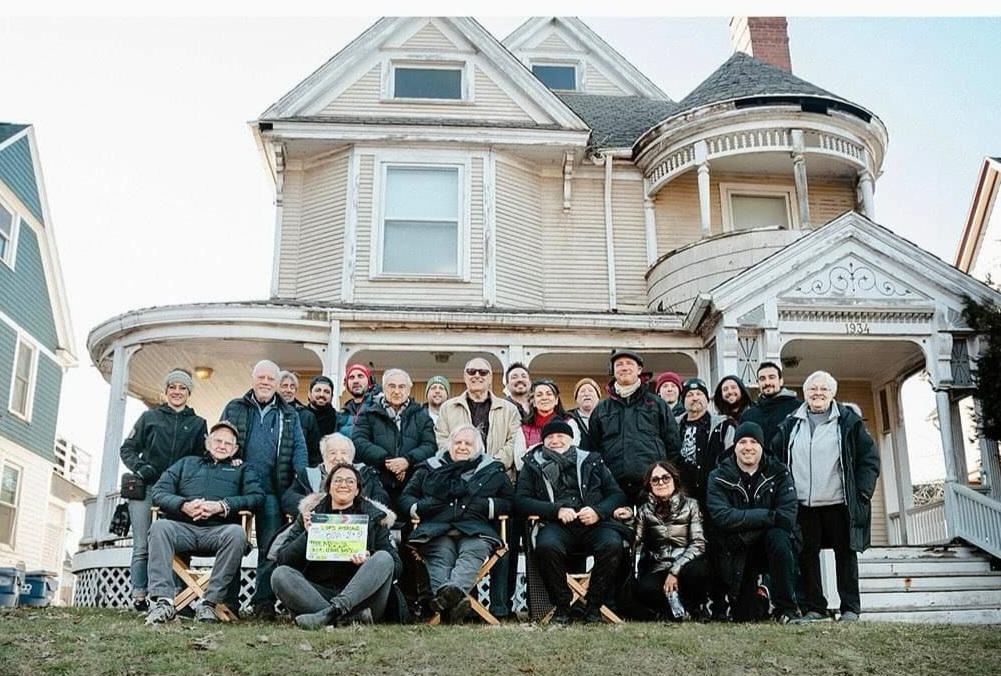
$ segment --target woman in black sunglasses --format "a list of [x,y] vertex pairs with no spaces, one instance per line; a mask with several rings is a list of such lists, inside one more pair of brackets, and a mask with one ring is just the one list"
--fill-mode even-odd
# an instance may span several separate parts
[[705,544],[701,516],[697,501],[686,496],[682,487],[679,471],[670,462],[658,461],[648,469],[644,482],[645,501],[638,508],[636,518],[636,544],[640,551],[636,596],[639,602],[663,620],[680,621],[686,617],[702,618],[702,607],[707,597],[708,567],[704,556]]

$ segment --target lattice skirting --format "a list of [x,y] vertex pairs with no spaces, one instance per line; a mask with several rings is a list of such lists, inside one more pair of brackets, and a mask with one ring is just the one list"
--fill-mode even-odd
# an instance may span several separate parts
[[[73,602],[76,606],[126,609],[131,607],[131,592],[130,571],[128,567],[101,567],[77,570],[75,592]],[[241,611],[248,611],[255,586],[256,571],[252,568],[242,568],[241,573],[241,588],[239,596]],[[515,611],[521,611],[527,609],[524,565],[521,561],[516,584]],[[489,607],[489,576],[477,586],[478,596],[481,602]]]

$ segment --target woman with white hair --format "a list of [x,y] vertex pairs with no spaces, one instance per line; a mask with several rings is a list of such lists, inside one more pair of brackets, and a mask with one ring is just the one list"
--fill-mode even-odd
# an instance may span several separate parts
[[467,594],[472,588],[481,565],[503,542],[492,520],[510,513],[514,491],[501,462],[485,453],[482,437],[477,428],[467,423],[457,427],[450,433],[446,448],[419,465],[398,502],[401,513],[420,520],[408,541],[418,547],[425,561],[434,599],[431,605],[446,623],[461,622],[469,610]]
[[824,545],[831,547],[835,555],[837,586],[840,599],[840,620],[857,621],[861,611],[859,589],[857,553],[865,550],[870,544],[870,505],[879,473],[879,455],[861,417],[851,408],[835,400],[838,383],[828,372],[816,371],[806,378],[803,389],[806,401],[780,425],[771,445],[772,453],[790,468],[796,488],[798,504],[798,523],[803,539],[800,561],[806,596],[801,602],[805,620],[820,620],[829,617],[821,582],[820,551]]
[[434,425],[426,409],[411,398],[412,380],[408,373],[400,369],[393,368],[385,371],[382,378],[382,392],[374,397],[371,403],[360,412],[353,428],[351,436],[357,451],[357,460],[371,467],[379,473],[384,489],[394,499],[398,498],[408,478],[419,463],[431,457],[437,450]]
[[390,506],[390,499],[383,487],[377,472],[363,463],[354,463],[356,453],[354,444],[350,438],[340,433],[333,433],[323,437],[319,443],[322,462],[314,467],[305,467],[298,471],[292,483],[282,496],[282,508],[285,513],[294,518],[299,512],[299,507],[302,499],[311,494],[321,490],[324,480],[331,469],[338,464],[351,464],[357,469],[362,480],[360,489],[363,496],[383,505]]

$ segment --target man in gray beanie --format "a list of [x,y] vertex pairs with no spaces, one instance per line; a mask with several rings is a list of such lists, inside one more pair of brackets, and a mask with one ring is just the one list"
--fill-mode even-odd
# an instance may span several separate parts
[[200,455],[204,452],[207,433],[207,422],[197,415],[187,403],[195,384],[189,372],[174,368],[164,379],[164,403],[142,413],[122,445],[120,451],[121,460],[129,470],[140,478],[147,489],[145,498],[129,500],[129,510],[133,534],[133,549],[131,563],[132,596],[135,609],[144,613],[148,610],[147,587],[148,533],[151,521],[151,498],[148,490],[168,467],[187,455]]

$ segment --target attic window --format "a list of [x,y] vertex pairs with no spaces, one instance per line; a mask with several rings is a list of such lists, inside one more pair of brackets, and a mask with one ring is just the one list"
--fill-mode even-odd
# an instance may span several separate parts
[[577,91],[576,67],[571,65],[532,64],[532,73],[549,89],[554,90]]
[[462,85],[463,68],[454,66],[441,66],[425,67],[393,65],[393,87],[392,98],[399,99],[463,100]]

